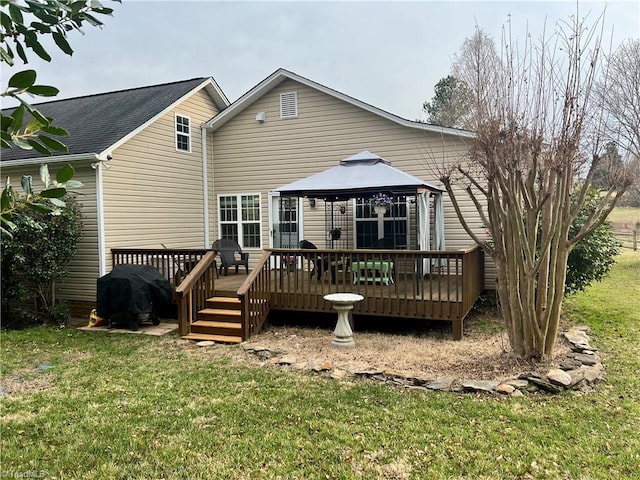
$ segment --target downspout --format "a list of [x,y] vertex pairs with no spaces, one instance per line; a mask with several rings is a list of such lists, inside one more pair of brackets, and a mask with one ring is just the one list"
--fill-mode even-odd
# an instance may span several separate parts
[[201,128],[201,139],[202,161],[203,196],[204,234],[204,248],[209,248],[210,243],[209,220],[209,206],[208,183],[207,147],[206,137],[207,133],[206,127],[203,125]]
[[104,209],[103,186],[103,179],[102,175],[103,163],[102,159],[92,164],[92,166],[96,172],[96,207],[97,223],[98,245],[98,256],[99,276],[101,277],[106,274],[106,248],[104,222]]

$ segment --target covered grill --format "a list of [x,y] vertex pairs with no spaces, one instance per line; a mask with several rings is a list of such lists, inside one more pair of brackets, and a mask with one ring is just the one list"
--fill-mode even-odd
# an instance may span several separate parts
[[156,326],[159,322],[159,316],[171,309],[172,287],[159,271],[149,265],[115,265],[112,271],[97,280],[97,313],[100,317],[108,319],[110,328],[114,324],[126,324],[133,330],[137,330],[139,319],[147,316]]

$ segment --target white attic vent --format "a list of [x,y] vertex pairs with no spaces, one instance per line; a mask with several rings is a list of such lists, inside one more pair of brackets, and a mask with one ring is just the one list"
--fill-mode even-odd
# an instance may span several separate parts
[[286,92],[280,94],[280,107],[281,119],[292,118],[298,117],[298,113],[297,92]]

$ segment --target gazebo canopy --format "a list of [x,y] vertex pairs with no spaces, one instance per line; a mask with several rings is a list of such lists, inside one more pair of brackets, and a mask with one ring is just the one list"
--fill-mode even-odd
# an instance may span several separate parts
[[364,151],[340,161],[339,165],[319,173],[274,189],[282,196],[291,197],[307,197],[318,198],[328,201],[346,200],[356,197],[365,197],[381,192],[386,192],[396,195],[414,195],[428,191],[442,193],[442,189],[393,167],[388,161],[369,151]]

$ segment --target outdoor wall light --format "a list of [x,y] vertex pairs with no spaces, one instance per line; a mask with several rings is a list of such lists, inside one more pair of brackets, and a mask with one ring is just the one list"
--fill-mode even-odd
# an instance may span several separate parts
[[316,199],[314,198],[310,198],[308,199],[309,207],[311,208],[315,208],[316,206]]

